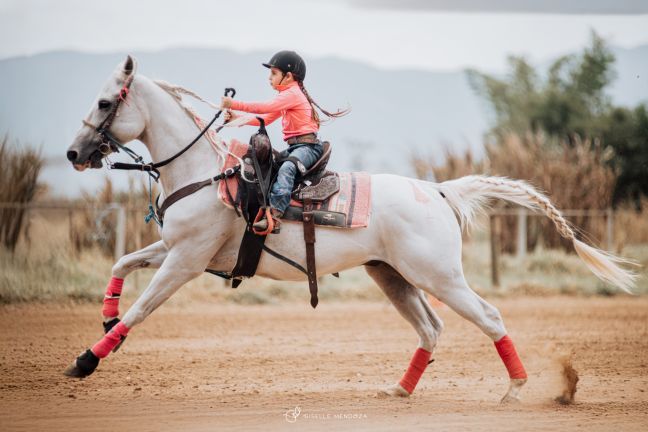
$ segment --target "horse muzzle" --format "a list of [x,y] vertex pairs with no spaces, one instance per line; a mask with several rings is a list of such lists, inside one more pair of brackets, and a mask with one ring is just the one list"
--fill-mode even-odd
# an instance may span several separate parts
[[66,154],[67,159],[72,163],[74,168],[78,171],[83,171],[88,168],[93,168],[98,169],[103,167],[102,158],[111,152],[110,146],[105,143],[100,143],[95,150],[85,157],[83,153],[73,148],[69,149]]

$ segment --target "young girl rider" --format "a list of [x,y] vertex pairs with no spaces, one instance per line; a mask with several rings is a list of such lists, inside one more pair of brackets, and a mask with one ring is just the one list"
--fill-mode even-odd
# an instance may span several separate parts
[[[228,109],[225,116],[227,122],[240,116],[230,110],[259,114],[267,125],[282,117],[283,137],[289,147],[284,151],[301,161],[307,170],[322,156],[323,149],[317,135],[321,123],[316,108],[329,118],[335,118],[347,114],[348,110],[330,113],[320,107],[309,95],[303,84],[306,73],[305,61],[295,51],[280,51],[273,56],[268,63],[262,65],[270,69],[269,81],[271,86],[280,93],[270,102],[243,102],[227,97],[222,98],[222,109]],[[277,228],[281,217],[288,206],[297,171],[294,163],[287,161],[280,166],[276,180],[271,189],[270,198],[271,213]],[[268,229],[269,223],[265,218],[254,224],[254,228],[261,231]],[[252,119],[246,125],[260,126],[258,119]]]

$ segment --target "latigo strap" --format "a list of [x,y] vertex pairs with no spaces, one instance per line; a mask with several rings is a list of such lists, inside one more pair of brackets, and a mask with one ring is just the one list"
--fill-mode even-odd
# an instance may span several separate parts
[[303,217],[304,238],[306,245],[307,277],[308,276],[309,287],[311,298],[310,303],[313,308],[316,308],[318,301],[318,289],[315,256],[315,249],[314,245],[316,240],[315,235],[315,228],[313,210],[313,201],[309,198],[304,198]]

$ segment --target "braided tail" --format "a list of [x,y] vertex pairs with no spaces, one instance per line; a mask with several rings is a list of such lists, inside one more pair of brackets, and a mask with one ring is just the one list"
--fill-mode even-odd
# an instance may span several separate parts
[[604,281],[632,294],[631,290],[635,285],[637,275],[633,272],[622,268],[620,264],[635,264],[631,261],[611,254],[591,246],[577,239],[574,231],[558,209],[551,202],[548,198],[526,182],[507,178],[474,175],[430,185],[444,194],[448,203],[459,219],[462,229],[469,229],[474,222],[476,214],[485,211],[491,199],[500,199],[511,202],[535,211],[542,211],[554,224],[559,233],[565,238],[572,241],[576,252],[594,274]]

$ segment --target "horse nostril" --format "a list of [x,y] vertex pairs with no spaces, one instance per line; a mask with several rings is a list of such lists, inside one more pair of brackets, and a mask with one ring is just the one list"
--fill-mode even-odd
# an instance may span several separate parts
[[73,150],[71,150],[67,152],[67,158],[70,162],[74,162],[77,158],[78,156],[78,152]]

